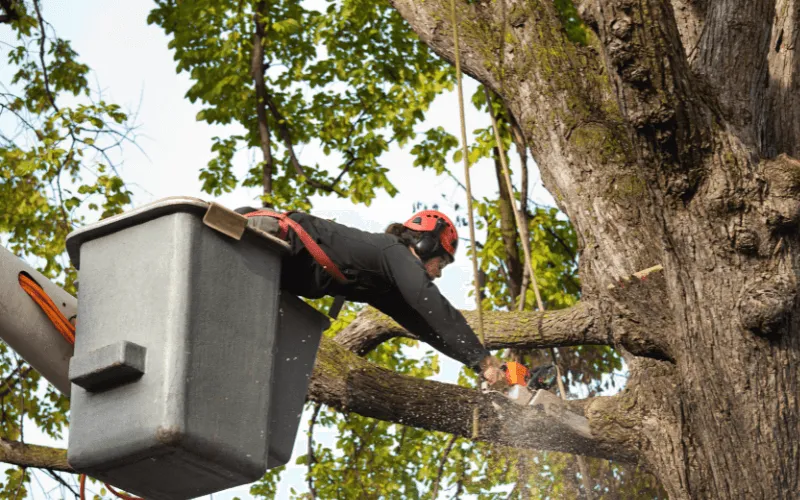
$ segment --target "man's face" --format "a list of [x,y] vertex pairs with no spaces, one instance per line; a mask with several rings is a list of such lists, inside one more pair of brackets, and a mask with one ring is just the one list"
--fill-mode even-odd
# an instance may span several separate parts
[[426,271],[430,279],[434,280],[442,276],[442,271],[449,263],[448,259],[444,257],[440,256],[436,256],[426,261],[424,264]]

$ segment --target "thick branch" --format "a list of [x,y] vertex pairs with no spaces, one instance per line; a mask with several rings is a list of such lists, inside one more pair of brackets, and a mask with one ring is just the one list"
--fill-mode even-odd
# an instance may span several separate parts
[[[531,448],[579,454],[629,463],[636,463],[636,454],[632,449],[602,436],[584,432],[576,432],[574,427],[552,412],[547,413],[540,409],[516,405],[497,395],[485,395],[469,388],[403,376],[368,362],[349,352],[329,339],[323,339],[318,355],[309,390],[309,397],[313,400],[346,412],[353,412],[370,417],[425,429],[445,432],[471,439],[473,424],[473,408],[479,408],[479,425],[478,440],[521,448]],[[74,472],[67,462],[65,450],[0,440],[0,461],[20,466],[41,468],[65,472]],[[570,411],[578,415],[596,399],[568,402]],[[614,440],[632,441],[632,437],[614,428]],[[596,410],[597,418],[602,418],[603,413]]]
[[[506,312],[500,311],[484,311],[484,326],[485,344],[489,349],[516,348],[535,348],[610,344],[608,332],[598,319],[600,313],[594,303],[580,303],[572,308],[550,311],[544,313],[525,311]],[[389,317],[372,308],[367,308],[359,314],[358,318],[335,337],[336,342],[359,355],[363,355],[389,339],[396,337],[416,338]],[[476,329],[478,320],[476,311],[462,311],[469,324]]]
[[[478,407],[479,415],[478,440],[507,446],[557,451],[584,455],[630,463],[636,461],[635,451],[599,436],[576,432],[575,427],[565,424],[565,420],[530,406],[524,407],[513,403],[498,395],[482,394],[474,389],[404,376],[377,366],[353,354],[329,339],[323,339],[318,355],[308,394],[311,399],[343,411],[429,430],[445,432],[471,439],[473,427],[473,410]],[[580,412],[581,407],[595,400],[571,401],[572,412]]]
[[[649,216],[652,205],[649,191],[637,188],[654,181],[657,162],[640,164],[640,151],[649,145],[641,145],[626,120],[628,110],[621,105],[614,78],[601,55],[604,49],[592,31],[586,26],[575,26],[578,40],[566,30],[553,3],[546,1],[469,2],[457,0],[461,39],[460,47],[464,70],[497,93],[504,101],[514,121],[519,124],[536,162],[540,166],[543,184],[553,195],[560,209],[567,214],[581,237],[581,274],[584,297],[593,298],[600,289],[597,285],[610,277],[616,279],[661,260],[662,247],[652,244],[662,238],[650,225],[634,224],[622,231],[618,230],[619,222]],[[446,58],[452,60],[452,35],[444,2],[417,2],[410,0],[392,0],[392,4],[409,23],[420,39]],[[634,182],[636,196],[620,196],[616,189],[629,182]]]
[[[635,462],[635,453],[630,446],[620,446],[618,441],[635,442],[634,438],[614,427],[613,441],[602,434],[595,435],[590,432],[592,421],[575,426],[557,414],[543,412],[536,408],[519,406],[498,395],[485,395],[469,388],[403,376],[368,362],[329,339],[322,340],[308,394],[310,399],[345,412],[352,412],[382,420],[472,438],[473,410],[479,409],[479,440],[509,446],[559,451],[616,460],[622,462]],[[508,344],[508,336],[501,336],[500,332],[507,331],[522,344],[549,341],[559,338],[564,342],[585,343],[602,340],[593,329],[589,305],[581,305],[565,311],[555,311],[546,315],[527,313],[501,313],[487,315],[487,343],[494,347]],[[22,466],[37,467],[70,472],[64,451],[3,441],[0,445],[0,461]],[[581,414],[584,408],[598,399],[566,402],[572,413]],[[362,314],[362,318],[372,316],[376,324],[386,324],[387,320],[373,311]],[[516,318],[504,328],[500,324],[506,320],[503,316]],[[602,411],[594,411],[598,418],[605,418]]]
[[[670,337],[663,334],[675,328],[670,312],[662,306],[667,287],[662,266],[658,265],[637,272],[607,288],[607,296],[598,301],[583,301],[570,308],[543,312],[521,311],[484,311],[485,346],[490,349],[516,348],[521,349],[549,348],[582,345],[609,345],[623,348],[633,355],[662,360],[675,361],[675,349],[670,343]],[[364,355],[382,343],[394,337],[416,338],[389,317],[372,308],[367,308],[349,325],[336,336],[335,341],[357,355]],[[478,319],[475,311],[461,311],[468,323],[476,330]]]
[[[499,11],[498,1],[485,4],[481,2],[469,3],[463,0],[456,0],[457,14],[461,28],[459,31],[460,39],[459,45],[462,68],[464,72],[485,83],[492,80],[492,88],[499,86],[490,73],[491,64],[487,67],[485,59],[493,54],[487,50],[495,40],[481,40],[479,36],[493,29],[491,23],[495,21],[494,16],[500,12],[492,12],[496,9]],[[421,2],[413,0],[390,0],[390,4],[406,19],[423,42],[448,61],[454,62],[453,40],[449,9],[450,5],[449,1],[429,2]],[[498,37],[497,44],[502,43],[502,38]],[[493,65],[497,61],[490,61]]]
[[0,462],[7,463],[24,467],[31,467],[47,469],[63,472],[74,472],[67,462],[66,450],[35,445],[25,444],[0,438]]

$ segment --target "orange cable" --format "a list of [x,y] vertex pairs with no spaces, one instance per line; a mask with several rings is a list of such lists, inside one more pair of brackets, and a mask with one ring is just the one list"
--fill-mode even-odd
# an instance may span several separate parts
[[[127,495],[116,490],[113,487],[106,483],[103,483],[106,488],[115,496],[124,500],[144,500],[143,498]],[[80,500],[85,500],[85,494],[86,486],[85,488],[86,478],[87,478],[86,474],[80,474],[80,483],[79,494]]]
[[107,489],[113,494],[119,498],[123,499],[124,500],[145,500],[143,499],[138,497],[127,495],[123,493],[116,491],[113,487],[106,483],[104,483]]
[[75,328],[47,294],[35,280],[26,273],[19,273],[19,284],[23,289],[40,307],[45,313],[58,331],[69,343],[74,345],[75,341]]

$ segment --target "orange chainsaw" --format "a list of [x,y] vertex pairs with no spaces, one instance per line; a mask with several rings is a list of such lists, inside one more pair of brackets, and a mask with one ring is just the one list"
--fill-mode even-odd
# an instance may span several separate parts
[[520,363],[510,361],[503,364],[501,368],[505,373],[505,380],[490,387],[485,381],[482,385],[483,392],[499,392],[509,399],[520,405],[527,405],[532,399],[535,392],[540,389],[548,390],[555,384],[557,373],[554,364],[543,365],[532,371]]

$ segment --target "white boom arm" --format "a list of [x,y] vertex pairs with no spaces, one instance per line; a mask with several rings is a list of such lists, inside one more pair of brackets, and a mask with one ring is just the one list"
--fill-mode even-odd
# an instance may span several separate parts
[[77,299],[52,282],[7,249],[0,245],[0,338],[61,392],[69,396],[71,387],[68,375],[70,358],[73,354],[73,346],[62,337],[42,310],[19,285],[19,274],[25,272],[40,285],[66,317],[72,317],[77,311]]

